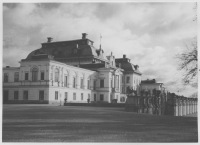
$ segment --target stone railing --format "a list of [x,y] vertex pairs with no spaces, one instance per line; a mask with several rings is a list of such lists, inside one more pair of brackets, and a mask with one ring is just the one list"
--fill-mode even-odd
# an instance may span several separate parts
[[127,99],[125,105],[125,110],[127,111],[131,111],[139,113],[143,113],[159,115],[165,115],[180,116],[184,116],[190,114],[196,113],[197,111],[198,98],[188,98],[171,94],[166,95],[161,93],[160,95],[153,95],[139,96],[127,95]]

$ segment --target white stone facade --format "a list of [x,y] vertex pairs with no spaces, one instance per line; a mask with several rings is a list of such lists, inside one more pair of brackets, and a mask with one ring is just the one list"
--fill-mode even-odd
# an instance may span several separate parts
[[[38,61],[20,61],[20,68],[15,68],[9,67],[3,69],[3,81],[4,79],[3,87],[4,93],[8,93],[8,100],[12,103],[30,103],[35,101],[35,103],[59,104],[63,104],[65,98],[67,98],[67,102],[87,103],[89,97],[91,102],[96,102],[98,101],[111,103],[113,99],[117,99],[117,103],[124,103],[126,98],[122,99],[119,97],[126,97],[126,95],[120,92],[122,84],[121,77],[123,73],[120,69],[105,68],[101,68],[97,71],[93,71],[72,66],[60,62],[49,60]],[[33,71],[35,68],[37,71],[37,78],[38,79],[34,80]],[[15,73],[19,73],[18,81],[15,80]],[[56,81],[56,71],[58,71],[58,81]],[[8,74],[8,81],[5,80],[5,75]],[[29,96],[25,99],[26,93],[27,91]],[[42,97],[40,100],[40,93],[42,93]]]

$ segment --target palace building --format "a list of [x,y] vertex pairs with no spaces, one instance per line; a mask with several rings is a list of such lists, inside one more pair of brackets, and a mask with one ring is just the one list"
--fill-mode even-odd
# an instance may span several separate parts
[[115,102],[120,103],[124,103],[126,99],[126,95],[128,88],[131,88],[139,93],[142,73],[139,70],[139,66],[131,63],[129,58],[127,58],[124,54],[122,58],[115,58],[112,53],[106,57],[103,50],[103,48],[94,48],[94,42],[87,38],[87,33],[82,33],[82,39],[53,42],[53,38],[49,37],[46,43],[42,43],[41,48],[33,51],[24,59],[20,60],[20,67],[12,67],[8,66],[3,69],[3,103],[30,103],[53,104],[62,104],[66,98],[68,102],[75,103],[100,102],[105,102],[110,103]]

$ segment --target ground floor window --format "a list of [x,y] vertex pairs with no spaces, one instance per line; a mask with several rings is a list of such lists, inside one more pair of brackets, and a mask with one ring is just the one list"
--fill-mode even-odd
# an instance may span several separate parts
[[14,100],[18,100],[19,92],[20,91],[14,91]]
[[73,93],[73,100],[76,100],[76,93]]
[[39,100],[44,100],[44,90],[40,90],[39,93]]
[[58,100],[58,91],[55,91],[55,100]]
[[23,100],[28,100],[28,91],[24,91],[23,94]]
[[100,94],[100,101],[103,101],[104,99],[104,95],[102,94]]
[[83,93],[81,93],[81,100],[83,100]]
[[125,102],[125,97],[121,97],[120,100],[120,102]]
[[65,92],[65,98],[68,99],[68,92]]
[[96,94],[94,94],[94,100],[96,103]]

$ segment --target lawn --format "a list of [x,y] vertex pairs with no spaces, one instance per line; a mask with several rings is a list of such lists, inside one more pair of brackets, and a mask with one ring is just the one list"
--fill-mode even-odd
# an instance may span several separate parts
[[197,117],[184,117],[162,116],[146,114],[139,114],[131,112],[125,112],[123,108],[93,107],[63,106],[32,105],[3,105],[3,126],[2,141],[5,142],[109,142],[107,143],[114,142],[198,142]]

